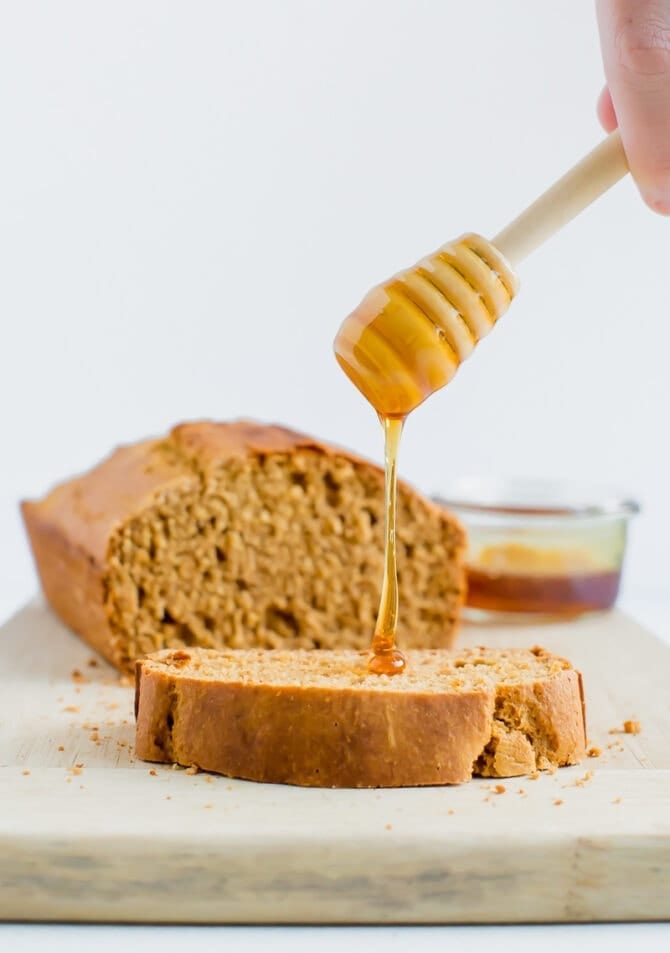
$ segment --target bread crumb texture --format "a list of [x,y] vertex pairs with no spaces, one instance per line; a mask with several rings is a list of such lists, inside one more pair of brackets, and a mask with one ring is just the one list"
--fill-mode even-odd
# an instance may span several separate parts
[[[171,762],[241,778],[316,786],[363,787],[458,783],[476,775],[501,778],[555,770],[559,766],[578,763],[585,754],[585,730],[579,673],[565,660],[540,649],[409,650],[409,667],[402,676],[373,676],[366,671],[366,655],[356,651],[212,650],[194,648],[161,651],[138,663],[136,689],[136,753],[145,760]],[[495,785],[495,794],[503,794],[504,785]]]
[[[87,475],[61,485],[42,501],[22,505],[45,594],[61,618],[123,671],[131,671],[135,659],[163,648],[366,648],[375,623],[383,567],[384,479],[380,467],[286,429],[241,421],[228,424],[199,422],[177,426],[167,438],[121,448]],[[404,647],[450,647],[465,593],[464,532],[454,517],[403,483],[399,486],[397,543]],[[82,586],[87,598],[73,596]]]
[[[365,648],[375,622],[382,565],[383,496],[380,475],[376,469],[306,448],[295,453],[233,458],[199,479],[192,489],[171,491],[117,530],[110,542],[105,590],[118,663],[122,665],[162,647]],[[419,645],[440,646],[453,626],[461,596],[461,580],[455,562],[460,536],[421,498],[407,490],[400,493],[398,523],[399,576],[405,629]]]

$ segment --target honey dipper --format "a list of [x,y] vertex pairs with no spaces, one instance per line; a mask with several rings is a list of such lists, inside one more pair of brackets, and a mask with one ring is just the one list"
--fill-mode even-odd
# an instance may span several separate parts
[[610,135],[490,241],[476,234],[467,234],[445,245],[414,266],[373,289],[342,325],[335,341],[335,354],[344,371],[382,417],[403,418],[434,392],[449,382],[462,362],[507,309],[519,286],[514,267],[627,173],[628,167],[618,130]]
[[342,325],[335,340],[335,356],[345,372],[377,411],[385,430],[385,535],[384,572],[379,610],[367,671],[380,675],[395,675],[404,671],[406,659],[395,645],[399,602],[396,557],[396,483],[398,449],[404,418],[435,391],[449,382],[462,362],[507,309],[519,286],[514,269],[523,259],[627,173],[628,167],[619,134],[613,133],[490,241],[476,234],[468,234],[444,246],[415,266],[372,290]]

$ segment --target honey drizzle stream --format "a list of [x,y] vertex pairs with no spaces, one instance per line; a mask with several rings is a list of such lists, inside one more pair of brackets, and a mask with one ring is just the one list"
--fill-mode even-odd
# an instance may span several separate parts
[[398,605],[395,542],[395,490],[397,451],[405,417],[433,393],[450,382],[462,362],[507,309],[518,288],[518,280],[504,256],[486,239],[471,232],[433,252],[415,267],[374,288],[344,321],[334,341],[334,351],[340,366],[380,416],[386,439],[386,533],[384,578],[380,608],[367,670],[380,674],[402,673],[406,662],[395,646]]
[[375,674],[396,675],[404,670],[406,663],[405,657],[396,647],[396,634],[398,615],[398,590],[396,546],[397,461],[399,446],[405,417],[380,416],[385,438],[385,536],[384,571],[379,611],[371,648],[372,654],[368,663],[368,671]]

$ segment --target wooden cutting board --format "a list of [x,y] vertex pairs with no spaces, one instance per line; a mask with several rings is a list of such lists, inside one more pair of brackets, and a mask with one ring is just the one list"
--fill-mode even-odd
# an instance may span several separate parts
[[[634,920],[670,918],[670,648],[618,613],[563,626],[466,629],[461,640],[496,645],[542,645],[570,657],[584,672],[591,742],[604,750],[602,756],[549,776],[508,780],[499,794],[492,783],[477,780],[459,787],[372,791],[310,790],[237,781],[137,762],[133,759],[133,687],[120,685],[113,672],[37,603],[33,603],[0,630],[0,862],[0,919],[195,922],[413,923]],[[639,735],[609,734],[626,719],[640,719]]]

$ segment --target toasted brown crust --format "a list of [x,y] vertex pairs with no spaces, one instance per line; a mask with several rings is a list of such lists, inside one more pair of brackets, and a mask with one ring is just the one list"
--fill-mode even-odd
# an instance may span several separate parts
[[[245,420],[227,424],[204,421],[175,426],[168,437],[121,447],[90,472],[62,484],[40,501],[24,502],[21,508],[44,593],[53,610],[65,623],[116,666],[128,670],[128,659],[111,624],[106,592],[110,541],[119,528],[172,491],[196,492],[212,472],[231,459],[290,453],[304,449],[347,460],[375,474],[381,487],[384,476],[379,468],[356,456],[280,426],[259,424]],[[451,645],[456,632],[454,620],[466,594],[462,561],[464,535],[454,518],[426,499],[423,504],[434,511],[435,519],[449,525],[457,541],[454,567],[455,583],[451,593],[452,617],[445,625],[444,644]],[[402,492],[415,493],[404,484]]]
[[75,544],[39,513],[38,505],[23,502],[22,511],[44,595],[55,614],[95,650],[111,663],[115,664],[109,625],[104,603],[104,569],[87,550]]
[[[532,677],[518,685],[501,685],[490,679],[472,681],[457,689],[445,681],[444,692],[406,683],[400,675],[383,692],[367,686],[300,684],[300,653],[293,653],[295,664],[288,663],[287,684],[243,682],[237,672],[217,677],[200,677],[190,669],[190,660],[206,652],[158,653],[136,664],[136,755],[147,761],[178,763],[249,780],[329,787],[385,787],[451,784],[468,780],[474,772],[494,777],[514,776],[549,767],[577,763],[584,755],[585,737],[578,674],[566,661],[543,654],[556,668],[544,678]],[[515,744],[516,729],[503,727],[497,717],[503,704],[514,721],[525,723],[524,746]],[[448,652],[408,652],[410,667],[427,655],[450,657]],[[347,653],[321,652],[324,663]],[[496,758],[485,757],[492,745],[501,748]],[[348,661],[354,666],[356,655],[348,652]]]
[[[471,778],[473,762],[488,740],[493,698],[480,694],[464,696],[391,696],[345,690],[334,693],[322,689],[298,690],[186,682],[173,691],[179,717],[168,736],[164,728],[172,691],[170,684],[156,672],[140,672],[136,754],[144,760],[176,762],[243,779],[308,786],[341,787],[413,786],[458,783]],[[215,711],[217,724],[234,726],[234,731],[213,730],[212,718]],[[445,744],[450,732],[458,733],[458,744]]]

